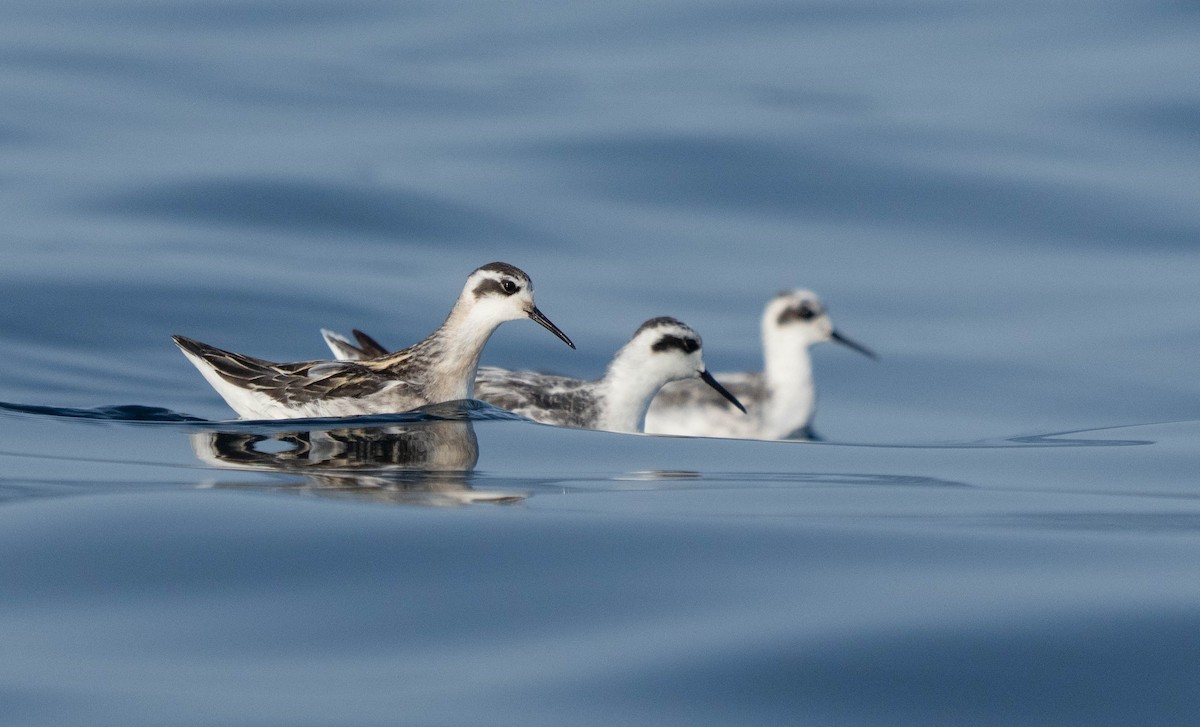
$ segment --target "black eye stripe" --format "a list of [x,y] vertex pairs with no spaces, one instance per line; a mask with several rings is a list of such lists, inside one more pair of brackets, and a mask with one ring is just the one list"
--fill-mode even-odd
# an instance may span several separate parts
[[664,335],[652,345],[652,350],[656,352],[661,352],[673,349],[677,349],[686,353],[692,353],[700,348],[700,344],[696,339],[688,337],[682,337],[671,335]]
[[482,281],[473,289],[473,293],[477,299],[492,294],[511,295],[518,291],[519,287],[511,280],[498,281],[489,278]]
[[808,303],[804,303],[795,307],[790,307],[781,312],[777,319],[777,323],[781,325],[793,321],[808,321],[822,314],[823,310],[818,307],[814,307]]

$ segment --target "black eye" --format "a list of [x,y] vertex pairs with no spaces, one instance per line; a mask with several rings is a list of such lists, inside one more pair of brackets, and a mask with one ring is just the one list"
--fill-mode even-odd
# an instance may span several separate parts
[[682,337],[671,335],[665,335],[652,345],[652,350],[656,352],[660,352],[672,349],[677,349],[689,354],[699,349],[700,345],[697,340],[689,337]]
[[511,295],[517,292],[519,288],[512,280],[506,279],[501,282],[501,287],[505,294]]
[[800,321],[809,321],[821,315],[824,311],[819,307],[806,302],[794,307],[786,308],[779,316],[777,320],[777,325],[785,325],[791,322]]

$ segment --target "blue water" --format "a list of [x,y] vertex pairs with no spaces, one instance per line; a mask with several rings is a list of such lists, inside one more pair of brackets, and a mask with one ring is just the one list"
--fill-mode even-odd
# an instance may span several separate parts
[[[272,3],[10,0],[0,10],[0,724],[23,725],[710,725],[759,724],[1191,725],[1200,711],[1200,444],[1200,8],[1189,2],[583,2]],[[504,325],[489,344],[484,363],[594,377],[643,319],[673,314],[702,332],[711,370],[750,370],[759,366],[758,314],[777,288],[807,286],[821,293],[839,329],[882,354],[878,363],[830,345],[815,349],[821,443],[751,442],[629,436],[543,427],[471,403],[393,417],[272,424],[228,422],[232,414],[170,342],[173,332],[278,361],[324,356],[319,327],[365,329],[392,346],[413,342],[437,326],[473,267],[505,259],[533,275],[539,307],[579,344],[574,352],[528,321]]]

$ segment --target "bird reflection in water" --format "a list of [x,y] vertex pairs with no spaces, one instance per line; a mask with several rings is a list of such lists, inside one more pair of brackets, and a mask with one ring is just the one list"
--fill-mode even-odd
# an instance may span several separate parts
[[263,489],[395,503],[440,506],[460,505],[480,502],[509,503],[525,499],[526,493],[473,489],[467,482],[478,458],[478,444],[470,421],[465,420],[431,421],[356,428],[338,428],[291,431],[208,431],[192,434],[192,446],[200,460],[218,467],[304,476],[302,480],[277,484],[249,483],[220,483],[216,487]]

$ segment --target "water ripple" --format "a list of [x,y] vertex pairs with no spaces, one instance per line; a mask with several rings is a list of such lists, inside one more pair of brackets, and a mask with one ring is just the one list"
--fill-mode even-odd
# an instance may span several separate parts
[[[1131,239],[1165,248],[1192,249],[1197,231],[1191,223],[1141,217],[1113,197],[1093,190],[1030,179],[1007,179],[966,167],[950,171],[930,168],[885,154],[866,156],[830,150],[830,141],[805,142],[795,139],[776,141],[713,137],[627,136],[546,144],[546,156],[571,160],[573,169],[588,169],[588,175],[575,175],[575,181],[617,199],[650,204],[805,217],[839,222],[854,221],[942,230],[994,231],[1021,237],[1044,236],[1063,242],[1125,244]],[[978,139],[963,139],[962,145],[978,145]]]
[[507,219],[465,203],[414,191],[284,178],[245,178],[178,181],[101,197],[83,205],[101,212],[114,212],[125,216],[166,219],[178,222],[201,222],[311,234],[352,233],[387,238],[451,239],[458,240],[497,237],[509,242],[537,240],[538,234]]

